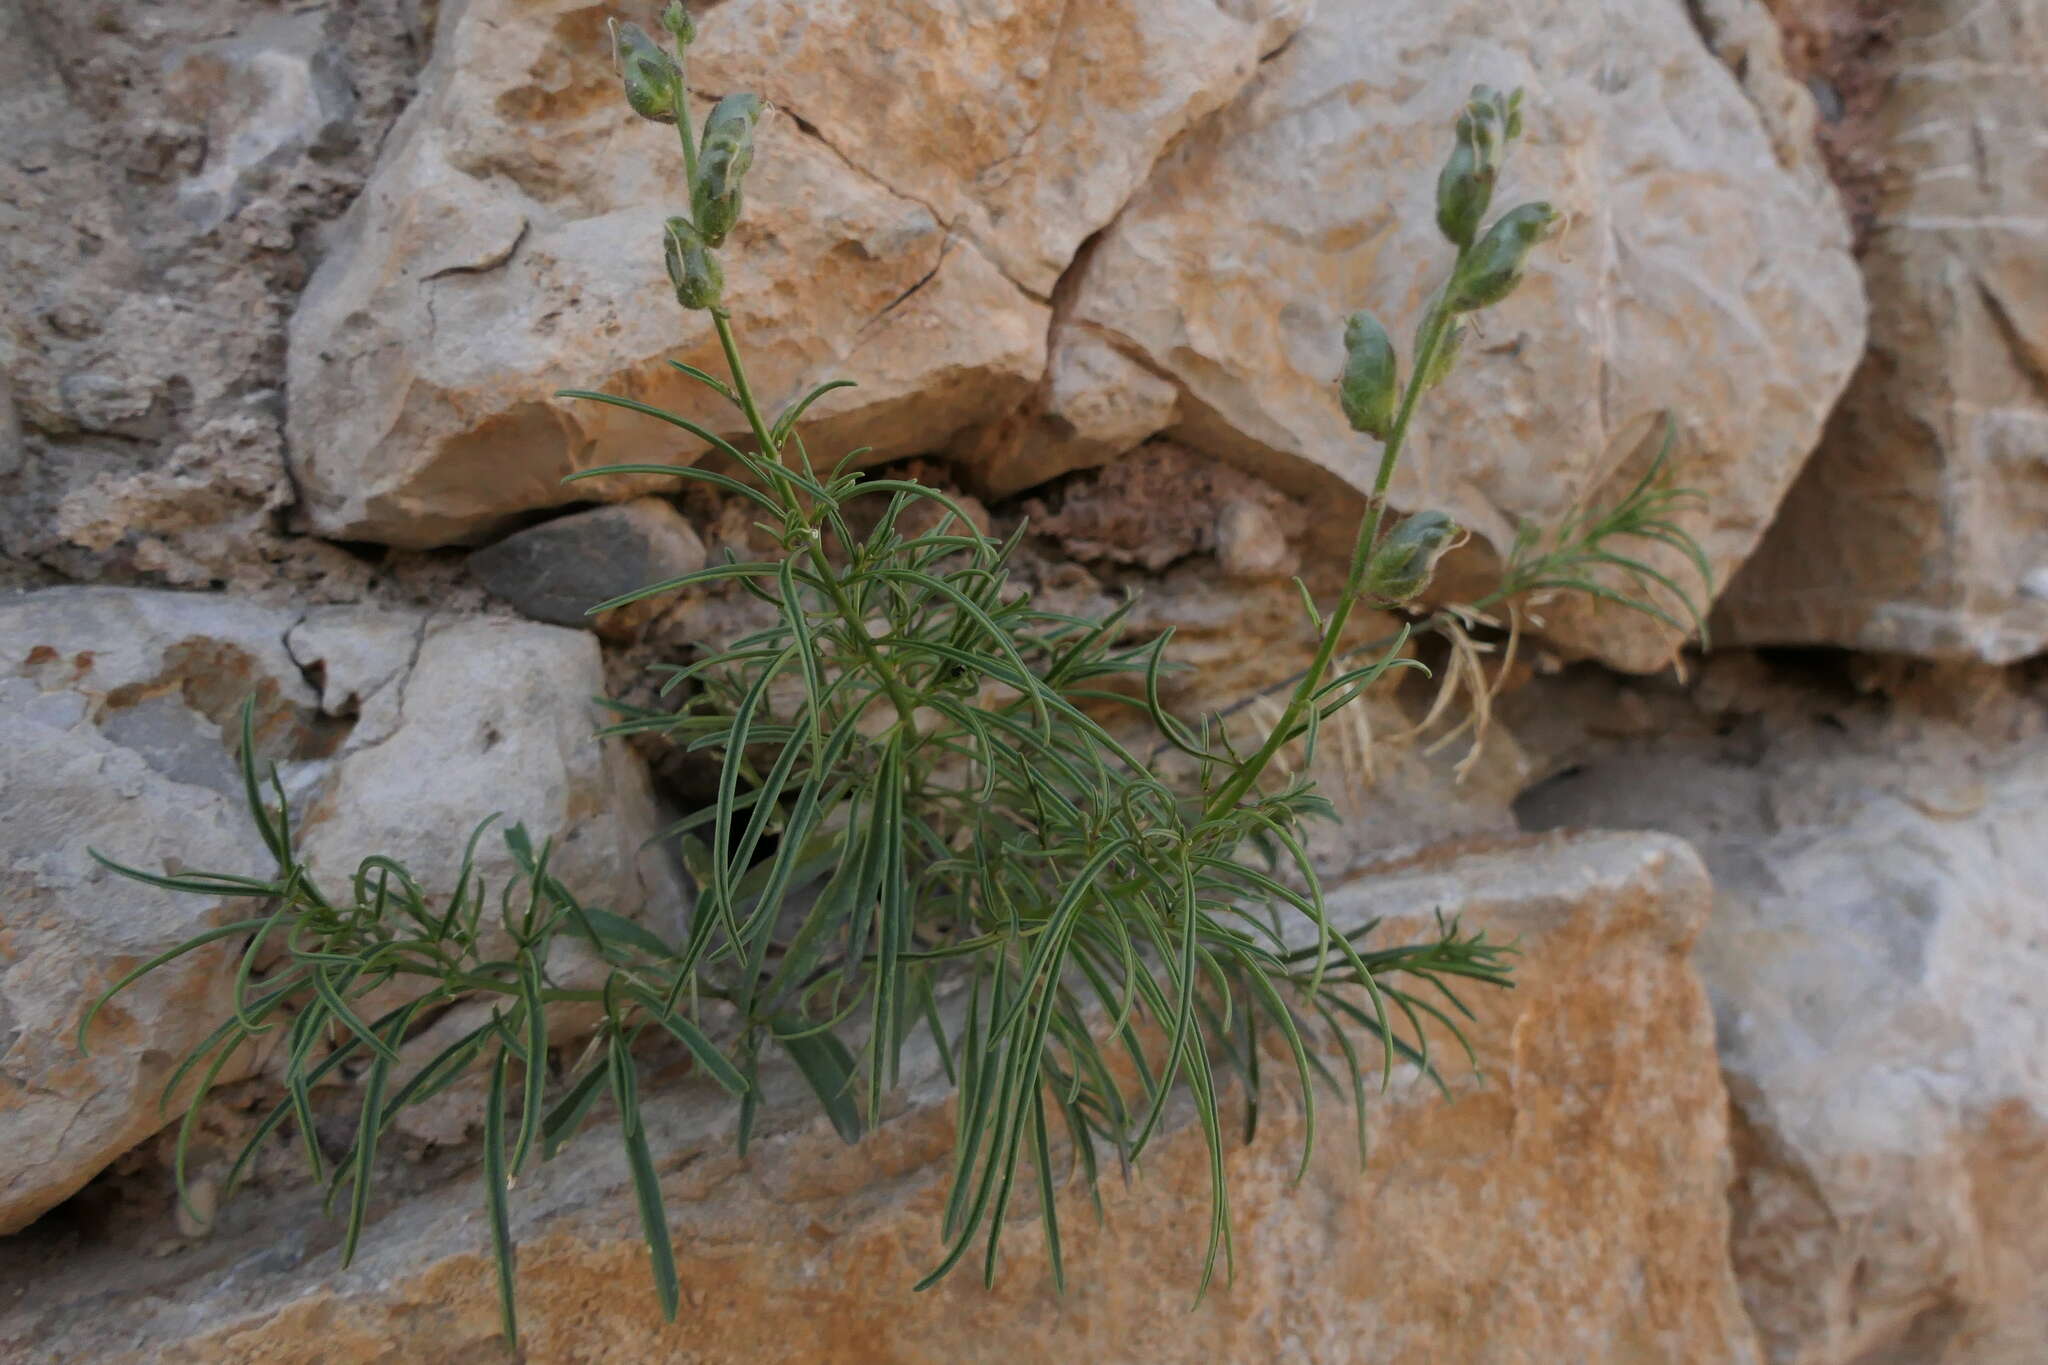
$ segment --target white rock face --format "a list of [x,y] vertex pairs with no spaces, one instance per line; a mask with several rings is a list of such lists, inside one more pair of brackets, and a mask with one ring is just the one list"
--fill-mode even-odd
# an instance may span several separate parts
[[[333,628],[332,617],[356,625],[365,613],[343,607],[313,614],[286,638],[300,663],[369,677],[390,670],[361,700],[360,719],[303,819],[302,849],[315,874],[339,884],[365,855],[379,852],[405,863],[428,891],[450,891],[459,876],[462,853],[477,822],[496,813],[498,830],[523,823],[536,841],[555,839],[551,871],[588,902],[629,914],[648,908],[666,933],[679,929],[680,900],[664,858],[642,846],[658,827],[644,773],[623,747],[591,738],[600,717],[589,699],[604,688],[597,643],[585,632],[498,618],[414,619],[407,637],[352,638]],[[494,888],[517,876],[516,864],[500,838],[490,834],[478,844],[476,870]]]
[[1888,32],[1893,75],[1875,119],[1869,154],[1888,170],[1863,262],[1873,305],[1870,352],[1757,558],[1733,584],[1724,610],[1726,637],[1754,643],[1806,643],[2006,662],[2048,649],[2048,274],[2042,266],[2048,214],[2048,107],[2039,97],[2039,73],[2048,56],[2048,2],[1937,0],[1900,9]]
[[[151,976],[117,998],[95,1024],[90,1056],[77,1051],[77,1027],[89,1006],[128,970],[212,926],[254,913],[253,904],[176,895],[120,878],[92,861],[90,847],[150,872],[192,867],[262,877],[271,866],[247,815],[233,752],[240,699],[257,694],[259,745],[289,763],[296,784],[324,743],[317,703],[282,644],[294,614],[207,597],[103,590],[58,590],[0,602],[0,936],[0,1152],[0,1232],[16,1230],[77,1189],[101,1167],[167,1122],[158,1098],[177,1061],[226,1012],[234,957],[226,945],[203,950]],[[246,1075],[260,1059],[243,1055],[223,1068],[224,1082]]]
[[[125,972],[212,926],[255,914],[254,904],[170,894],[119,877],[93,862],[88,847],[146,871],[209,870],[264,877],[274,866],[247,817],[236,755],[242,699],[255,695],[258,755],[275,761],[300,813],[301,849],[319,881],[334,894],[363,855],[382,851],[408,863],[429,893],[447,893],[474,821],[496,809],[557,840],[557,872],[592,901],[628,913],[676,913],[680,904],[666,868],[640,847],[657,827],[643,772],[622,747],[595,743],[589,696],[603,685],[595,642],[583,633],[502,620],[434,620],[346,607],[305,614],[216,596],[112,589],[57,589],[0,601],[0,1049],[0,1233],[23,1227],[180,1112],[159,1110],[159,1094],[179,1059],[227,1013],[237,943],[203,949],[141,980],[100,1014],[83,1056],[73,1042],[84,1011]],[[498,886],[512,869],[501,842],[480,844],[480,870]],[[256,1054],[232,1059],[219,1079],[232,1082],[261,1064]],[[323,669],[317,695],[306,674]]]
[[[1540,253],[1521,292],[1488,315],[1456,376],[1429,400],[1392,495],[1400,509],[1443,506],[1503,551],[1519,518],[1553,519],[1578,501],[1617,497],[1641,471],[1629,458],[1668,411],[1679,425],[1676,480],[1707,493],[1711,508],[1684,517],[1723,577],[1749,553],[1807,454],[1863,343],[1864,305],[1843,219],[1808,138],[1782,133],[1703,43],[1677,0],[1625,5],[1412,3],[1325,5],[1235,104],[1169,155],[1091,253],[1071,296],[1082,345],[1113,336],[1131,358],[1180,385],[1177,437],[1290,486],[1332,494],[1371,488],[1379,446],[1350,432],[1332,397],[1346,313],[1371,307],[1404,349],[1449,257],[1433,223],[1434,174],[1451,116],[1474,81],[1527,89],[1528,131],[1496,202],[1545,197],[1570,217],[1564,237]],[[1628,669],[1656,668],[1674,641],[1652,622],[1607,611],[1551,621],[1555,637]],[[1773,45],[1749,52],[1754,82],[1784,77]]]
[[1696,957],[1715,1004],[1719,1047],[1735,1118],[1732,1250],[1748,1308],[1773,1360],[1785,1365],[1853,1365],[1873,1361],[2001,1365],[2048,1355],[2048,1049],[2048,737],[2037,724],[2008,744],[1985,744],[1947,725],[1894,719],[1874,728],[1851,712],[1842,728],[1766,729],[1763,751],[1708,759],[1655,745],[1596,765],[1524,804],[1537,823],[1636,825],[1678,832],[1700,847],[1718,890]]
[[1855,1362],[1877,1348],[1909,1349],[1900,1359],[1995,1363],[2048,1356],[2048,1308],[2038,1291],[2048,1273],[2048,1060],[2048,840],[2048,746],[2033,744],[2010,769],[1971,786],[1873,792],[1845,820],[1788,830],[1759,850],[1762,865],[1723,872],[1719,919],[1702,944],[1701,965],[1716,995],[1724,1066],[1740,1123],[1744,1170],[1736,1191],[1735,1253],[1759,1327],[1786,1362]]

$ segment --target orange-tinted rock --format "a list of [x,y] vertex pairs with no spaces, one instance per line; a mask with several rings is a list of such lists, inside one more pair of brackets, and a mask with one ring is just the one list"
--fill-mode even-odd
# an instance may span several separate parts
[[[1404,1078],[1374,1104],[1374,1155],[1361,1176],[1347,1128],[1331,1106],[1308,1180],[1291,1185],[1298,1115],[1292,1104],[1269,1104],[1258,1144],[1232,1154],[1238,1278],[1191,1308],[1207,1189],[1199,1140],[1186,1126],[1168,1139],[1129,1189],[1106,1186],[1107,1224],[1098,1228],[1076,1189],[1066,1200],[1067,1295],[1048,1286],[1036,1227],[1018,1224],[993,1293],[965,1273],[920,1296],[909,1287],[933,1259],[950,1125],[939,1085],[914,1083],[904,1112],[855,1149],[841,1148],[819,1121],[764,1141],[744,1163],[729,1153],[730,1108],[698,1094],[664,1096],[651,1116],[684,1287],[680,1322],[660,1321],[611,1132],[600,1125],[514,1193],[526,1358],[530,1362],[996,1361],[1088,1357],[1157,1361],[1754,1361],[1755,1351],[1727,1263],[1725,1107],[1704,998],[1685,956],[1709,899],[1703,871],[1685,845],[1656,836],[1553,837],[1422,857],[1339,889],[1340,914],[1395,913],[1412,933],[1432,906],[1522,943],[1521,987],[1474,997],[1486,1084],[1453,1070],[1453,1103]],[[476,1187],[467,1183],[398,1208],[369,1230],[361,1264],[338,1274],[330,1252],[273,1276],[248,1268],[185,1284],[174,1307],[128,1302],[88,1316],[47,1298],[0,1319],[0,1344],[44,1359],[286,1365],[387,1362],[445,1365],[490,1357],[497,1316]],[[88,1301],[112,1263],[49,1291]]]

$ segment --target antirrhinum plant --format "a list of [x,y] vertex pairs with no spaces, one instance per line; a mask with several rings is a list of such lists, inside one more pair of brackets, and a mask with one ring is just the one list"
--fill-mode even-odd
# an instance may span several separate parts
[[[676,1316],[679,1282],[639,1084],[647,1043],[665,1034],[735,1098],[742,1150],[755,1125],[764,1056],[785,1055],[848,1143],[881,1120],[908,1043],[924,1031],[959,1096],[951,1183],[928,1287],[972,1255],[991,1282],[1015,1204],[1035,1203],[1053,1281],[1064,1285],[1059,1186],[1074,1174],[1092,1195],[1107,1172],[1132,1170],[1185,1103],[1208,1154],[1209,1208],[1197,1293],[1231,1256],[1225,1095],[1235,1077],[1249,1140],[1278,1054],[1302,1105],[1301,1170],[1319,1138],[1319,1082],[1350,1100],[1363,1159],[1367,1092],[1405,1066],[1439,1084],[1431,1031],[1464,1045],[1462,989],[1509,984],[1508,949],[1451,921],[1417,944],[1374,945],[1373,926],[1333,923],[1301,830],[1329,807],[1303,776],[1274,782],[1275,762],[1391,670],[1411,667],[1405,632],[1362,661],[1342,654],[1355,612],[1407,608],[1461,530],[1437,511],[1391,523],[1385,495],[1425,392],[1448,378],[1470,318],[1509,295],[1557,216],[1534,202],[1485,221],[1505,153],[1521,131],[1518,97],[1476,90],[1440,183],[1440,223],[1456,255],[1417,332],[1405,376],[1384,327],[1364,313],[1349,322],[1340,400],[1355,429],[1381,442],[1378,466],[1340,592],[1326,607],[1301,594],[1318,647],[1261,743],[1238,746],[1214,720],[1185,724],[1160,703],[1169,639],[1132,643],[1125,608],[1095,620],[1044,610],[1008,578],[1021,533],[997,543],[935,488],[857,472],[858,450],[822,467],[806,449],[798,422],[832,383],[769,410],[750,382],[724,301],[720,250],[739,218],[761,100],[728,93],[696,129],[687,73],[693,21],[675,4],[660,19],[667,40],[618,24],[615,53],[634,112],[677,128],[689,195],[659,236],[676,300],[710,316],[728,373],[675,366],[735,410],[743,439],[625,397],[569,391],[687,431],[714,456],[699,466],[628,465],[585,471],[694,479],[752,507],[779,553],[713,565],[592,608],[723,583],[771,607],[774,623],[667,673],[672,709],[627,711],[609,734],[654,733],[717,763],[717,798],[673,832],[699,891],[679,942],[577,897],[522,828],[503,833],[523,875],[494,889],[473,872],[479,825],[453,893],[431,896],[399,862],[371,855],[344,887],[320,886],[296,851],[283,787],[261,773],[246,722],[240,751],[248,805],[278,868],[272,877],[115,869],[165,890],[246,900],[258,908],[133,971],[114,990],[186,952],[221,941],[239,948],[233,1008],[165,1086],[191,1095],[175,1144],[179,1183],[200,1105],[230,1056],[257,1035],[277,1036],[284,1090],[230,1166],[229,1188],[286,1126],[344,1218],[343,1265],[358,1249],[382,1140],[402,1111],[483,1070],[483,1184],[507,1338],[516,1337],[511,1184],[559,1151],[609,1096],[663,1312]],[[1517,547],[1504,593],[1575,584],[1661,609],[1586,578],[1611,534],[1677,534],[1639,494],[1636,524],[1589,522]],[[314,1086],[347,1076],[360,1105],[352,1139],[334,1151],[315,1120]],[[1190,761],[1192,777],[1169,785],[1127,741],[1119,711]],[[472,1026],[421,1064],[400,1062],[406,1040],[462,1005]],[[575,1001],[600,1018],[593,1037],[562,1038],[558,1007]],[[567,944],[601,964],[593,983],[558,972]]]

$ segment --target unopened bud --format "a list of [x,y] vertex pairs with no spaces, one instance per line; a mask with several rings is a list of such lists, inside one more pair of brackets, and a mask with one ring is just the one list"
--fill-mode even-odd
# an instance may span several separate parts
[[666,221],[664,259],[678,302],[686,308],[696,310],[713,308],[721,301],[723,284],[722,268],[697,231],[686,218],[672,217]]
[[694,20],[681,0],[672,0],[662,11],[659,21],[662,27],[672,34],[680,45],[687,46],[693,42],[696,36]]
[[742,205],[742,182],[753,158],[753,131],[765,105],[761,98],[748,92],[725,95],[708,116],[703,130],[697,182],[691,190],[695,220],[706,244],[719,246],[740,216]]
[[1462,529],[1444,512],[1432,510],[1412,515],[1383,540],[1370,557],[1363,591],[1386,603],[1405,603],[1420,594],[1432,577],[1438,560],[1462,534]]
[[1489,306],[1506,298],[1519,285],[1529,256],[1534,247],[1551,235],[1559,216],[1546,202],[1525,203],[1500,217],[1472,249],[1448,286],[1447,304],[1453,312],[1465,312]]
[[1480,142],[1481,122],[1469,111],[1460,116],[1457,127],[1457,140],[1440,174],[1438,188],[1437,222],[1444,236],[1462,249],[1471,243],[1490,203],[1496,177],[1496,169],[1483,154]]
[[1393,424],[1396,399],[1397,361],[1392,343],[1383,327],[1368,311],[1352,313],[1345,326],[1346,363],[1340,381],[1340,401],[1344,412],[1354,430],[1385,440]]
[[614,23],[613,30],[615,53],[629,105],[641,117],[663,123],[674,123],[682,81],[681,72],[674,59],[641,28],[631,23]]

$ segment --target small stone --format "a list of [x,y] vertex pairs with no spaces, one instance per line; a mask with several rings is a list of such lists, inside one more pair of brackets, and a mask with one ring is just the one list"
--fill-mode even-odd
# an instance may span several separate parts
[[665,499],[649,497],[618,505],[574,513],[516,533],[470,556],[469,568],[481,584],[531,618],[557,625],[591,628],[596,624],[588,609],[601,602],[705,567],[706,547],[690,523]]
[[1221,570],[1230,578],[1242,581],[1258,581],[1287,578],[1297,571],[1300,561],[1272,510],[1255,501],[1234,501],[1218,515],[1215,530],[1215,553]]

